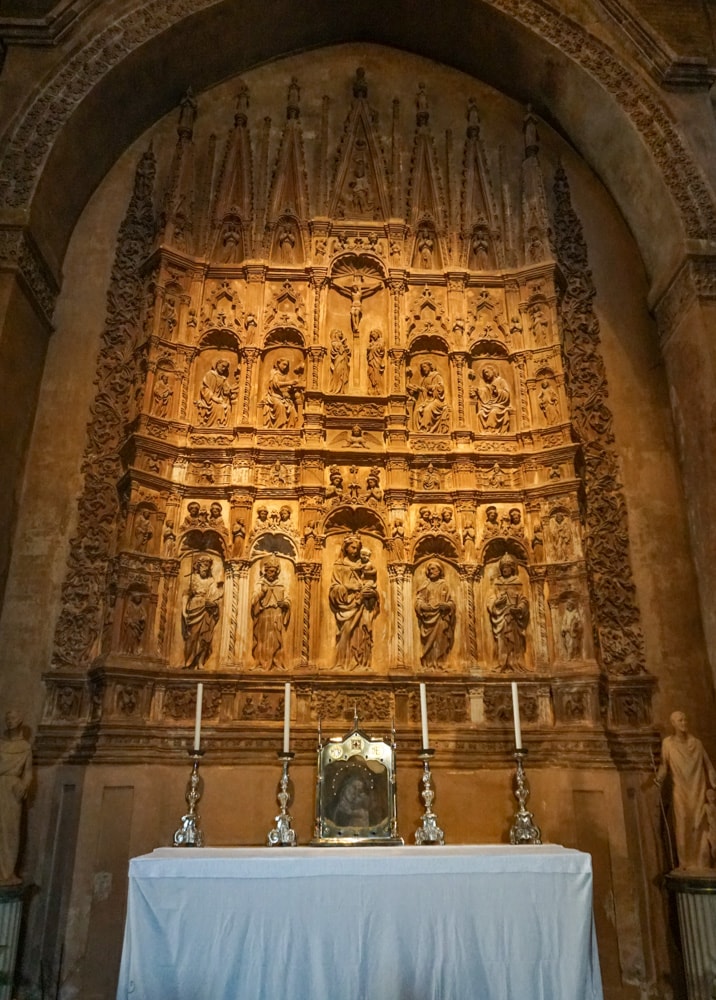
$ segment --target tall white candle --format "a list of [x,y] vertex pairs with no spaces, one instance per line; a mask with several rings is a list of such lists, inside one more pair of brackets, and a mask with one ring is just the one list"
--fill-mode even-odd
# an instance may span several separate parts
[[515,741],[516,749],[522,749],[522,744],[521,728],[518,693],[518,686],[516,682],[511,682],[512,698]]
[[203,683],[199,682],[197,685],[196,706],[194,737],[194,750],[200,750],[201,723],[203,696]]
[[290,723],[291,701],[291,683],[286,681],[285,686],[284,724],[283,737],[283,753],[289,753],[290,749]]
[[426,750],[429,746],[428,722],[426,689],[426,683],[420,683],[420,701],[421,715],[422,737],[422,748]]

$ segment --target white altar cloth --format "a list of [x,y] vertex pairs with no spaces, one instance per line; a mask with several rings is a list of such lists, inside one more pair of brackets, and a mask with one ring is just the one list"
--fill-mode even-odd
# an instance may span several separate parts
[[127,919],[117,1000],[603,1000],[593,923],[591,857],[578,851],[557,847],[451,846],[435,847],[160,849],[131,861]]

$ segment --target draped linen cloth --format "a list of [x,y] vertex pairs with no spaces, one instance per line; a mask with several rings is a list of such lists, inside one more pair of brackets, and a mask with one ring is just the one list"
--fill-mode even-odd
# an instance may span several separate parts
[[443,847],[162,849],[131,861],[128,908],[118,1000],[360,1000],[603,1000],[593,924],[591,858],[583,853],[554,846],[530,847],[447,846]]

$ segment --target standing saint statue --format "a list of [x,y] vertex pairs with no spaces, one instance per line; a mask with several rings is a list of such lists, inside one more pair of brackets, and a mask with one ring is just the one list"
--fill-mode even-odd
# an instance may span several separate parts
[[654,781],[659,787],[669,774],[673,788],[673,815],[678,862],[681,869],[702,869],[711,867],[708,814],[706,808],[709,804],[707,797],[709,786],[716,789],[716,772],[700,740],[689,732],[687,719],[683,711],[675,711],[669,716],[674,733],[663,740],[661,764]]
[[374,395],[381,395],[384,390],[384,378],[386,349],[381,329],[374,329],[370,331],[368,345],[366,349],[367,370],[369,385],[369,394]]
[[375,569],[369,561],[361,558],[362,547],[360,536],[349,534],[344,538],[339,555],[334,565],[329,591],[329,605],[336,621],[336,644],[335,667],[345,669],[368,668],[371,662],[373,642],[373,625],[380,609],[379,595],[377,590]]
[[523,593],[522,586],[518,574],[517,562],[509,553],[505,553],[499,561],[499,574],[487,603],[487,608],[496,649],[499,671],[523,670],[525,667],[526,631],[530,618],[529,604]]
[[6,726],[5,739],[0,741],[0,885],[13,885],[21,882],[15,871],[19,853],[22,804],[27,794],[32,778],[32,755],[30,743],[23,737],[23,718],[12,708],[7,713],[5,719]]
[[291,604],[285,593],[285,586],[279,582],[280,572],[280,564],[277,558],[271,556],[263,560],[261,568],[261,578],[251,604],[251,614],[253,621],[253,642],[252,653],[256,664],[265,669],[284,669],[283,654],[284,634],[290,620]]
[[331,333],[330,360],[330,372],[329,393],[342,394],[348,382],[350,370],[351,350],[341,329],[333,329]]
[[184,596],[181,621],[184,644],[184,669],[195,669],[203,667],[211,654],[214,630],[219,620],[221,603],[224,595],[223,582],[213,579],[213,561],[210,556],[204,555],[196,558],[192,568],[189,585]]
[[433,560],[427,563],[425,572],[426,578],[425,583],[418,589],[415,604],[415,612],[418,620],[422,650],[421,663],[424,668],[442,669],[453,645],[455,628],[456,604],[449,587],[444,578],[444,569],[440,562]]

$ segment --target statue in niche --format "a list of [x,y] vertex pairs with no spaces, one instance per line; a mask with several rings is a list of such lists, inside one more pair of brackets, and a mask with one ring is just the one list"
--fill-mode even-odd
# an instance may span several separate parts
[[[353,176],[348,185],[350,192],[349,198],[352,209],[357,215],[363,215],[371,213],[374,207],[374,198],[368,174],[366,157],[359,150],[353,160]],[[359,148],[359,141],[355,144]]]
[[271,467],[268,473],[269,484],[277,486],[286,484],[288,475],[288,471],[284,465],[277,459],[275,463]]
[[350,320],[351,330],[354,335],[358,335],[362,318],[362,304],[364,299],[378,291],[383,285],[382,279],[376,277],[370,278],[363,273],[353,271],[333,279],[334,286],[339,293],[351,299],[350,314]]
[[15,872],[19,853],[22,810],[22,804],[28,792],[32,779],[32,752],[30,743],[23,736],[23,719],[16,710],[10,708],[5,717],[5,737],[0,743],[0,885],[17,885],[22,881]]
[[482,431],[488,433],[505,433],[510,431],[511,404],[511,393],[507,382],[498,372],[497,368],[491,364],[485,364],[481,372],[482,382],[478,387],[470,389],[470,397],[476,400],[479,425]]
[[351,355],[351,350],[342,331],[337,328],[331,331],[329,392],[335,394],[343,393],[349,379]]
[[261,567],[261,578],[251,604],[251,614],[253,621],[253,643],[252,652],[255,663],[265,669],[284,669],[283,656],[284,633],[290,621],[291,605],[285,593],[285,586],[279,582],[280,572],[280,562],[274,557],[269,557],[263,560]]
[[524,529],[522,523],[522,517],[520,509],[516,508],[511,508],[508,512],[507,518],[503,518],[503,534],[515,537],[524,537]]
[[390,545],[391,554],[394,560],[400,562],[405,561],[405,531],[403,519],[396,519],[392,527]]
[[380,609],[375,570],[370,563],[361,560],[361,540],[359,536],[350,534],[344,538],[339,555],[334,565],[329,590],[329,605],[337,623],[335,667],[352,670],[368,668],[371,664],[373,641],[373,626]]
[[581,612],[575,599],[570,597],[565,603],[560,630],[565,660],[573,660],[580,659],[582,655],[582,642],[584,630],[584,625]]
[[174,393],[174,391],[169,382],[167,371],[160,370],[155,381],[152,394],[152,411],[153,415],[163,418],[167,416],[171,399]]
[[170,338],[178,322],[178,312],[174,296],[168,296],[164,302],[161,315],[162,322]]
[[526,631],[530,618],[529,604],[523,593],[516,560],[509,553],[505,553],[499,561],[499,575],[495,582],[487,604],[487,608],[496,649],[499,670],[503,672],[525,669]]
[[167,521],[164,528],[163,535],[163,553],[166,559],[172,559],[176,557],[177,547],[176,548],[177,539],[174,530],[173,522]]
[[485,518],[484,535],[496,535],[500,533],[500,529],[498,521],[498,513],[497,508],[493,505],[489,505],[485,511]]
[[544,542],[542,529],[541,525],[535,526],[531,544],[533,552],[533,562],[540,563],[544,561]]
[[338,467],[332,466],[329,471],[329,484],[325,492],[325,499],[334,503],[343,500],[345,495],[343,477]]
[[205,525],[205,519],[202,518],[202,513],[200,505],[197,501],[190,501],[187,506],[187,513],[181,527],[181,531],[184,531],[199,527],[203,528]]
[[232,526],[232,554],[233,558],[238,559],[242,558],[246,535],[246,527],[244,521],[237,519]]
[[317,551],[316,522],[310,522],[305,525],[302,538],[303,552],[303,558],[306,562],[315,560]]
[[410,380],[406,386],[407,393],[415,399],[413,414],[413,426],[415,430],[428,433],[449,433],[450,428],[449,421],[450,408],[446,402],[445,381],[432,362],[423,360],[420,364],[420,382],[412,382],[412,370],[407,368],[406,373]]
[[418,620],[422,650],[421,655],[421,665],[427,669],[443,669],[445,661],[453,646],[455,625],[456,603],[448,585],[444,578],[444,568],[438,560],[431,560],[426,567],[424,584],[418,589],[415,604],[415,612]]
[[148,508],[141,508],[137,513],[134,528],[134,550],[141,552],[145,552],[152,537],[154,532],[151,520],[151,514]]
[[675,711],[669,716],[674,733],[663,740],[661,763],[654,781],[659,787],[669,774],[673,787],[673,814],[678,861],[680,869],[701,869],[711,867],[711,851],[709,841],[709,814],[705,811],[714,801],[707,799],[707,792],[716,788],[716,772],[700,740],[689,732],[687,719],[683,711]]
[[[212,367],[204,376],[199,392],[199,396],[194,402],[198,412],[200,423],[206,426],[217,426],[224,427],[228,425],[231,408],[238,395],[238,384],[229,381],[230,366],[228,360],[220,358],[215,361]],[[237,368],[235,374],[239,374]]]
[[508,480],[505,472],[496,461],[486,477],[490,485],[498,487],[504,486]]
[[538,404],[545,423],[548,426],[559,422],[561,416],[560,411],[559,397],[554,387],[547,379],[541,381],[541,387],[538,396]]
[[223,535],[228,535],[227,527],[223,518],[223,514],[221,504],[217,501],[211,503],[209,510],[209,515],[208,524],[211,529]]
[[475,528],[471,525],[465,525],[462,532],[463,556],[465,562],[472,563],[476,562],[476,533]]
[[266,397],[262,403],[265,426],[273,428],[296,428],[299,422],[299,408],[302,397],[304,382],[301,377],[303,373],[303,366],[299,365],[291,372],[289,358],[281,357],[274,364],[270,373],[266,391]]
[[433,267],[434,240],[430,229],[423,228],[418,232],[417,245],[418,258],[421,268],[425,269],[429,269]]
[[198,669],[204,666],[212,651],[213,635],[220,616],[221,603],[224,595],[224,583],[213,578],[213,559],[209,556],[198,556],[193,563],[189,585],[184,595],[181,619],[182,635],[184,642],[184,669]]
[[380,470],[377,468],[372,468],[366,478],[365,491],[363,497],[363,502],[368,503],[382,503],[383,499],[383,492],[380,488]]
[[222,248],[220,252],[220,263],[231,264],[239,263],[241,256],[241,229],[238,212],[238,209],[234,207],[224,221],[222,231]]
[[292,226],[287,223],[282,226],[278,236],[278,242],[280,259],[283,264],[292,264],[294,261],[294,253],[296,242],[296,237]]
[[554,555],[557,562],[566,562],[570,560],[572,556],[572,530],[570,522],[563,511],[559,510],[554,514],[551,524],[551,529],[550,533],[554,551]]
[[[530,308],[529,313],[531,325],[531,331],[536,344],[546,343],[548,338],[549,322],[540,303],[536,303]],[[541,252],[541,248],[538,252]]]
[[423,489],[428,490],[439,489],[441,485],[441,481],[439,476],[435,469],[433,463],[429,463],[422,483]]
[[470,248],[471,260],[472,270],[483,270],[489,268],[489,236],[487,226],[480,225],[475,228],[472,235]]
[[369,393],[373,395],[381,395],[384,390],[385,357],[386,351],[382,331],[378,329],[372,329],[369,334],[369,340],[366,352]]
[[128,596],[125,606],[122,624],[122,647],[125,652],[132,654],[139,654],[141,650],[148,617],[143,593],[133,590]]

